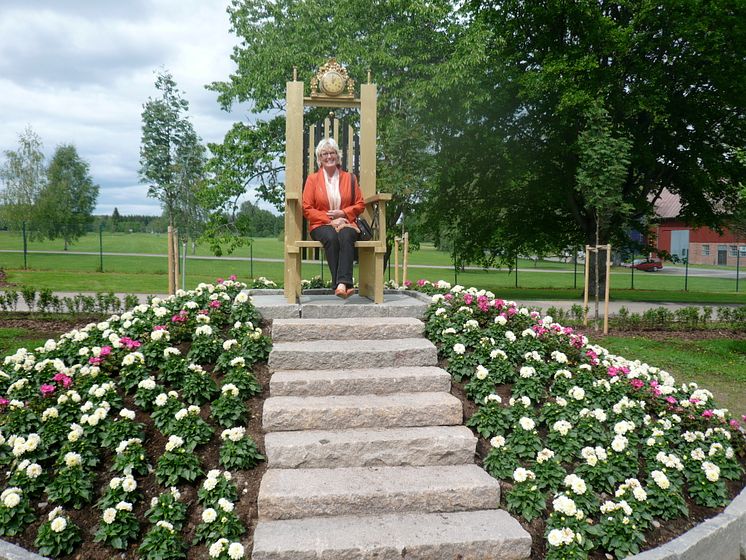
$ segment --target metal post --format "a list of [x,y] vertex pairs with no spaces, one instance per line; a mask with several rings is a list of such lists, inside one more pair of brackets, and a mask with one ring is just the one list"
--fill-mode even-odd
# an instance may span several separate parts
[[631,270],[631,289],[634,290],[634,269],[635,271],[634,264],[635,258],[635,254],[633,251],[632,255]]
[[104,272],[103,261],[103,234],[102,236],[104,226],[103,222],[99,224],[99,245],[100,261],[99,272]]
[[735,291],[739,293],[739,284],[740,266],[740,262],[741,246],[740,246],[737,241],[736,248],[737,257],[736,264],[736,284]]
[[251,240],[250,245],[250,278],[254,279],[253,268],[253,240]]
[[577,253],[578,253],[577,249],[573,249],[574,255],[574,284],[574,288],[572,289],[577,289],[577,268],[578,262]]
[[185,282],[187,253],[187,241],[186,238],[183,242],[182,266],[181,271],[182,289],[185,290]]
[[516,255],[515,262],[515,288],[518,288],[518,255]]
[[684,290],[688,292],[688,265],[689,263],[688,254],[686,258],[685,256],[685,285]]
[[26,223],[24,220],[22,223],[23,251],[24,264],[23,268],[27,270],[27,242],[26,227]]

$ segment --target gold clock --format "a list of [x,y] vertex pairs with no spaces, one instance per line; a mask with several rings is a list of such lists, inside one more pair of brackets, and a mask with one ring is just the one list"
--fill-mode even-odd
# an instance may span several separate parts
[[346,79],[338,72],[334,70],[330,70],[321,75],[319,82],[320,91],[329,96],[336,96],[340,94],[344,91],[346,83]]
[[311,80],[311,95],[316,96],[321,95],[331,97],[343,96],[351,98],[354,94],[354,81],[349,76],[346,69],[337,62],[335,58],[330,58],[327,63],[321,66]]

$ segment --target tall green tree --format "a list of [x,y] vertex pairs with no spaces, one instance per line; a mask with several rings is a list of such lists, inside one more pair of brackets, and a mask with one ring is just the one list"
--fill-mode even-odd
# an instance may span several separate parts
[[149,185],[148,196],[160,200],[170,226],[180,226],[180,235],[193,234],[198,230],[202,215],[198,207],[196,193],[204,177],[204,149],[187,115],[189,107],[188,101],[183,98],[171,74],[167,71],[161,71],[156,75],[155,87],[160,93],[159,97],[149,99],[143,106],[142,119],[143,123],[140,153],[140,181]]
[[81,159],[73,145],[58,145],[47,170],[47,181],[38,198],[35,209],[36,226],[41,236],[50,239],[64,239],[64,250],[86,232],[88,226],[91,222],[100,187],[94,183],[90,175],[88,163]]
[[[461,235],[459,249],[468,258],[511,261],[519,253],[530,253],[542,246],[556,249],[596,242],[624,245],[628,228],[639,227],[652,212],[655,199],[665,187],[681,196],[684,217],[693,225],[722,226],[726,208],[732,208],[744,170],[734,157],[734,149],[745,144],[746,56],[746,3],[730,0],[680,2],[673,0],[543,2],[470,0],[465,3],[460,13],[465,24],[456,49],[465,55],[448,61],[442,68],[457,78],[433,94],[432,103],[440,123],[439,187],[432,211],[435,223],[455,224]],[[597,197],[588,196],[583,181],[591,166],[582,140],[590,112],[600,105],[609,115],[607,140],[626,138],[630,142],[626,172],[609,186],[618,205],[608,206],[602,217],[597,211]],[[611,154],[592,165],[602,169],[617,164]]]
[[0,193],[0,219],[10,230],[19,231],[24,223],[30,224],[34,217],[35,206],[46,182],[46,173],[45,160],[41,138],[29,126],[18,137],[18,148],[14,150],[8,150],[4,152],[5,160],[0,169],[0,182],[2,186]]
[[[255,112],[275,114],[283,110],[286,84],[296,66],[301,79],[308,82],[316,68],[332,55],[347,66],[350,75],[358,82],[365,80],[369,69],[379,88],[378,121],[378,190],[394,193],[394,199],[387,207],[389,230],[393,236],[401,218],[415,212],[432,186],[432,148],[425,124],[418,112],[422,107],[422,93],[436,77],[434,70],[450,56],[451,38],[458,25],[450,2],[443,0],[391,0],[369,3],[352,0],[280,0],[274,3],[255,0],[233,0],[228,10],[234,33],[241,39],[232,56],[237,68],[227,81],[211,84],[226,110],[235,102],[252,102]],[[227,135],[223,145],[213,150],[215,180],[213,205],[233,204],[242,179],[252,181],[262,198],[275,203],[281,202],[283,189],[281,172],[284,147],[284,114],[253,125],[239,125]],[[309,123],[324,115],[323,110],[308,115]],[[235,161],[241,161],[241,169],[236,168]]]

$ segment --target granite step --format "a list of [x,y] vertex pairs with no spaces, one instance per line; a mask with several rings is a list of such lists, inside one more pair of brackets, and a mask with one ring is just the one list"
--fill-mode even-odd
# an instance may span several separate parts
[[262,421],[265,432],[304,430],[322,430],[457,425],[463,422],[463,414],[461,402],[449,393],[439,392],[420,392],[385,395],[355,395],[304,397],[285,396],[268,398],[264,403]]
[[363,467],[320,469],[268,469],[262,479],[257,500],[259,519],[291,519],[345,515],[369,515],[410,512],[426,513],[468,511],[497,508],[500,497],[500,487],[498,482],[477,465],[394,467]]
[[256,525],[252,560],[400,560],[404,558],[411,560],[524,560],[530,557],[531,536],[504,510],[479,510],[466,512],[393,514],[373,516],[347,516],[276,521],[261,521]]
[[342,369],[374,367],[437,366],[437,351],[433,343],[424,338],[405,338],[390,340],[337,340],[290,342],[279,342],[274,344],[268,360],[271,371],[306,369]]
[[409,367],[357,369],[327,370],[289,370],[277,371],[270,377],[270,396],[315,396],[338,395],[387,394],[402,392],[449,392],[451,385],[451,375],[442,368],[426,366],[413,366]]
[[424,323],[417,319],[409,317],[388,317],[384,318],[370,317],[363,318],[323,318],[279,319],[272,322],[272,338],[274,342],[321,340],[382,339],[411,338],[424,337]]
[[470,430],[463,426],[429,426],[425,427],[382,429],[364,429],[328,431],[273,432],[265,435],[265,450],[269,468],[327,468],[344,467],[453,465],[473,463],[477,440]]

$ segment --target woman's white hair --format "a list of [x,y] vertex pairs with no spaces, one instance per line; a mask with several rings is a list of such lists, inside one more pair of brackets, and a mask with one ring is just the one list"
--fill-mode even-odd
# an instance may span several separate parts
[[335,151],[337,154],[338,163],[341,163],[342,155],[341,149],[339,147],[334,138],[325,138],[320,141],[316,147],[315,152],[317,163],[319,166],[321,163],[321,152],[327,148]]

